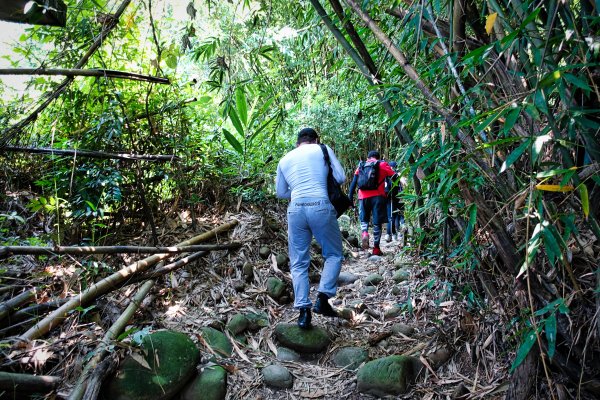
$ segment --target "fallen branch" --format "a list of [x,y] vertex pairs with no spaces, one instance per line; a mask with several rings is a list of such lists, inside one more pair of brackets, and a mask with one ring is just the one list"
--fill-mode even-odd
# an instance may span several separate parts
[[118,365],[118,361],[114,354],[109,357],[104,359],[94,370],[92,374],[90,375],[85,393],[84,392],[83,398],[87,400],[97,400],[102,384],[109,375],[114,372],[114,371]]
[[13,255],[28,255],[77,254],[145,254],[180,253],[217,250],[228,250],[240,248],[242,244],[238,242],[231,242],[233,243],[200,245],[180,246],[157,247],[147,246],[149,247],[140,246],[64,246],[48,247],[26,246],[7,246],[0,248],[0,255],[5,250],[4,254]]
[[[141,304],[141,303],[154,285],[154,281],[150,280],[145,283],[139,290],[126,309],[106,333],[94,352],[94,356],[89,361],[83,370],[68,399],[69,400],[80,400],[86,392],[87,382],[89,376],[92,370],[94,370],[106,355],[108,346],[118,337]],[[85,399],[91,399],[87,395]]]
[[30,147],[12,146],[6,146],[1,150],[9,152],[18,152],[34,154],[43,154],[63,156],[70,156],[105,159],[134,160],[161,161],[162,162],[178,161],[180,157],[173,155],[132,154],[122,153],[107,153],[103,152],[73,149],[34,148]]
[[48,311],[59,307],[67,301],[66,299],[57,299],[59,300],[50,301],[42,303],[30,305],[30,306],[20,309],[17,311],[8,315],[5,319],[0,322],[0,327],[4,328],[29,319],[33,318],[37,318]]
[[0,305],[0,320],[4,319],[12,310],[35,299],[36,293],[36,289],[30,289],[1,304]]
[[175,262],[166,265],[162,267],[136,276],[126,282],[127,285],[139,282],[150,279],[154,279],[176,270],[208,254],[208,251],[203,251],[194,253]]
[[[84,291],[77,295],[70,298],[70,300],[27,331],[27,332],[18,338],[23,342],[28,342],[45,334],[58,325],[66,318],[69,312],[82,305],[90,302],[94,299],[109,292],[134,275],[145,271],[157,263],[169,257],[169,254],[157,254],[144,259],[130,265],[102,280],[94,284]],[[190,246],[210,239],[219,233],[227,231],[238,225],[238,221],[234,220],[179,244],[178,246]]]
[[49,392],[55,389],[59,385],[62,380],[60,377],[39,375],[39,376],[6,372],[0,372],[0,389],[12,391],[16,393],[23,392],[32,393]]
[[60,75],[72,77],[75,76],[101,77],[125,79],[163,84],[170,84],[170,80],[168,78],[164,78],[134,73],[113,70],[101,69],[89,69],[85,70],[79,69],[61,69],[21,68],[11,69],[5,68],[0,70],[0,75]]

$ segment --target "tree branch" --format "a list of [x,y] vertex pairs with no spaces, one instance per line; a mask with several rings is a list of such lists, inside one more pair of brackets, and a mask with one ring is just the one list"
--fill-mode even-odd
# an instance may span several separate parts
[[164,78],[121,71],[102,69],[89,69],[85,70],[79,69],[51,69],[17,68],[15,69],[0,69],[0,75],[65,75],[71,78],[75,76],[99,77],[125,79],[162,84],[170,84],[170,80],[168,78]]

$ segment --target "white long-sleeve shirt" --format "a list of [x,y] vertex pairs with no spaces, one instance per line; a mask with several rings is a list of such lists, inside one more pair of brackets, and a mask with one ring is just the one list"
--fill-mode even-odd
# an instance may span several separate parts
[[[303,144],[286,154],[280,161],[277,168],[276,183],[276,193],[278,198],[290,198],[293,200],[301,198],[328,198],[327,183],[328,167],[325,162],[323,152],[318,144]],[[334,177],[337,182],[341,184],[345,181],[345,173],[343,168],[330,147],[326,146],[329,155]]]

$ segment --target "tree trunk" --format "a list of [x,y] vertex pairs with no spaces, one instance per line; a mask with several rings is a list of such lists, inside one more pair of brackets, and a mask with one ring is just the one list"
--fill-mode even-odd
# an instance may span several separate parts
[[63,75],[71,77],[76,76],[99,77],[116,78],[164,84],[170,84],[169,78],[164,78],[120,71],[101,69],[90,69],[86,70],[78,69],[59,69],[27,68],[22,68],[6,69],[0,69],[0,75]]
[[70,149],[37,148],[14,146],[5,146],[4,148],[0,148],[0,151],[29,153],[34,154],[44,154],[64,156],[70,156],[94,158],[105,159],[134,160],[141,160],[167,162],[178,161],[180,157],[173,155],[156,155],[146,154],[108,153],[97,151]]

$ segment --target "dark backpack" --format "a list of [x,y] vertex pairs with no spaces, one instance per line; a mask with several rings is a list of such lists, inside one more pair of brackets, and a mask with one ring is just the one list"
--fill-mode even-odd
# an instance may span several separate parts
[[380,161],[378,160],[373,162],[369,162],[363,161],[359,163],[358,172],[358,188],[362,190],[376,190],[380,183],[378,178],[379,172],[379,165]]

